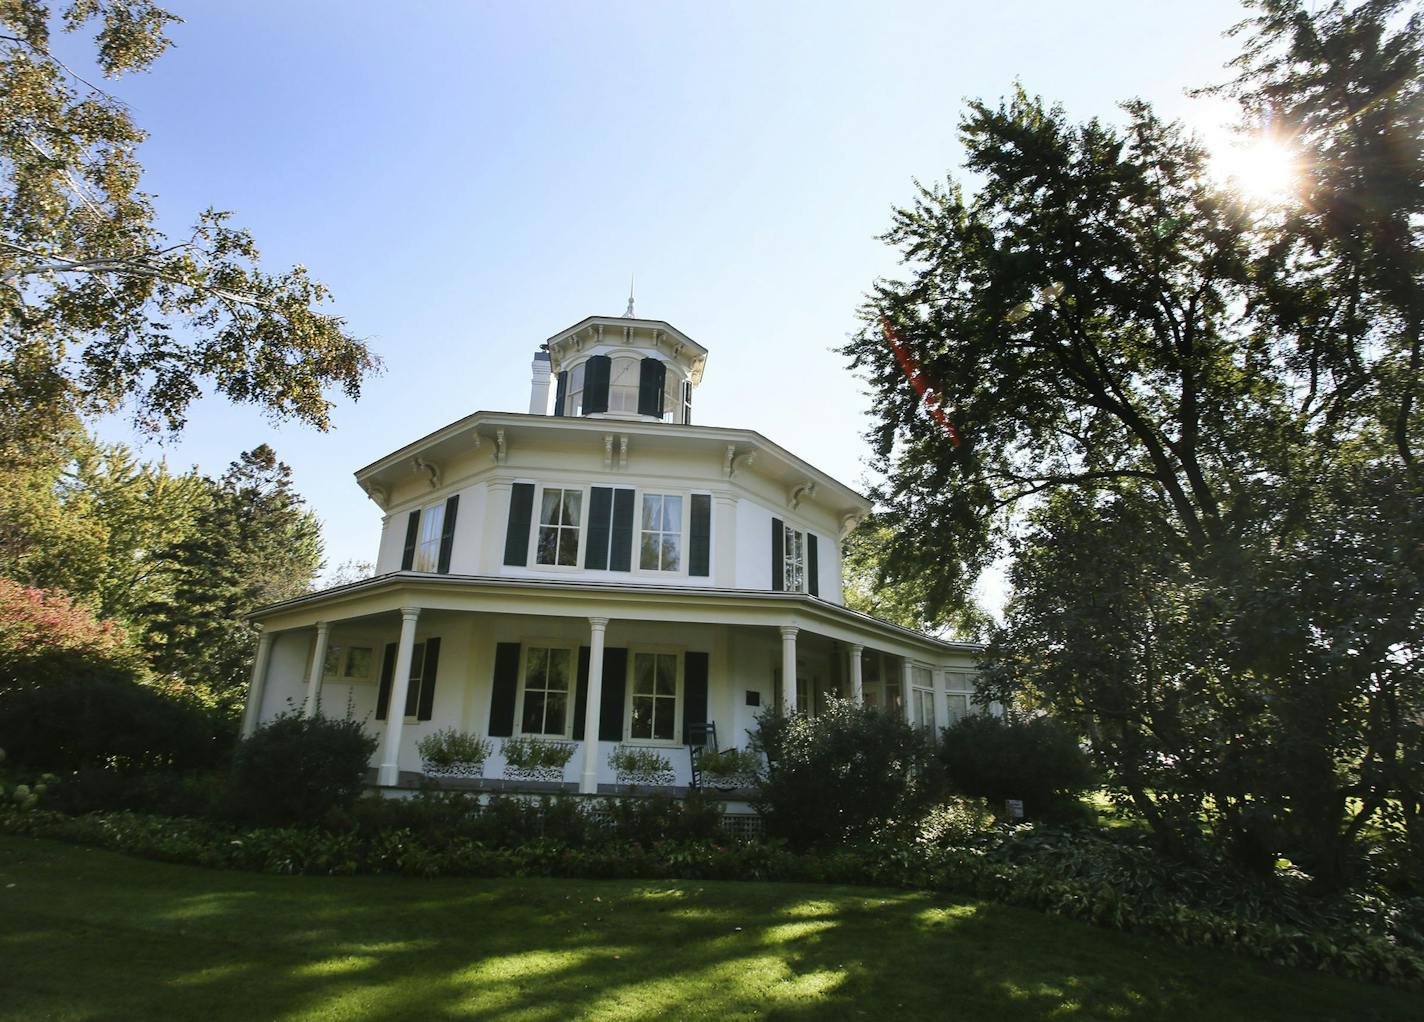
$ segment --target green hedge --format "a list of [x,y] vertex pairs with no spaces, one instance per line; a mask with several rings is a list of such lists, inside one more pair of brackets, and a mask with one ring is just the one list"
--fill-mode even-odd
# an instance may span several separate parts
[[1376,914],[1367,904],[1318,912],[1312,923],[1291,920],[1292,908],[1254,900],[1227,886],[1215,907],[1187,903],[1193,885],[1210,877],[1164,876],[1169,867],[1152,863],[1136,850],[1069,833],[1038,833],[1029,828],[1023,838],[953,847],[906,843],[870,844],[800,855],[778,842],[615,842],[585,848],[547,837],[512,847],[494,847],[470,837],[445,835],[434,841],[405,827],[364,834],[358,829],[332,831],[309,827],[235,828],[208,821],[117,813],[70,817],[48,810],[0,810],[0,831],[78,842],[159,860],[276,873],[338,874],[393,873],[415,876],[536,876],[586,878],[769,880],[871,884],[947,891],[1044,911],[1118,929],[1155,934],[1184,944],[1218,946],[1276,963],[1413,988],[1424,988],[1424,940],[1414,928],[1422,914],[1417,904],[1398,904]]

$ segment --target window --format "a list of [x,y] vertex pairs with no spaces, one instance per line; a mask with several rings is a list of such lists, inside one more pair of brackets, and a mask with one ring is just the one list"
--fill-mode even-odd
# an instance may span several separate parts
[[680,422],[679,413],[682,402],[683,382],[669,365],[665,377],[663,403],[663,422]]
[[404,715],[408,719],[413,719],[417,717],[420,701],[421,688],[424,678],[424,674],[426,646],[426,642],[416,642],[413,648]]
[[563,412],[567,416],[578,416],[582,414],[582,407],[585,373],[585,363],[579,362],[569,373],[565,407]]
[[640,383],[640,374],[641,364],[638,358],[622,356],[611,359],[609,384],[608,412],[637,414]]
[[862,654],[862,682],[864,705],[882,709],[899,716],[903,704],[898,661],[878,651],[865,649]]
[[569,730],[569,714],[573,684],[573,650],[569,648],[530,646],[526,649],[521,717],[521,734],[566,737]]
[[370,678],[373,664],[373,647],[350,647],[338,645],[332,645],[328,647],[323,673],[325,677],[333,677],[348,680],[364,680]]
[[536,563],[547,565],[576,566],[578,562],[579,531],[582,501],[582,490],[547,488],[543,490],[536,550]]
[[677,741],[678,654],[672,653],[635,652],[632,658],[632,696],[630,703],[629,737],[634,740]]
[[911,666],[911,689],[913,720],[915,724],[932,732],[936,729],[934,701],[933,675],[929,669],[921,666]]
[[691,424],[691,412],[692,384],[690,380],[683,383],[682,416],[681,423],[686,424]]
[[784,526],[783,562],[782,566],[783,578],[783,589],[788,592],[800,592],[804,590],[805,582],[805,557],[804,552],[805,534],[788,526]]
[[974,673],[962,672],[946,672],[948,715],[946,726],[952,725],[970,714],[972,708],[971,701],[974,690]]
[[424,572],[434,572],[438,570],[441,540],[446,504],[442,502],[423,509],[420,514],[419,529],[412,570]]
[[640,568],[644,570],[667,571],[679,571],[680,565],[683,497],[675,495],[650,494],[644,493],[642,501],[642,512]]

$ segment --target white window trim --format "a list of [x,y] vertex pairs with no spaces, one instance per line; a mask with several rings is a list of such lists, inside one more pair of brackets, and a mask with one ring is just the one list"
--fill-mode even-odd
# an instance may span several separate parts
[[[685,650],[679,646],[629,646],[625,685],[623,743],[643,747],[666,748],[677,748],[683,744],[682,719],[685,702],[684,682]],[[674,736],[672,740],[656,739],[639,739],[631,737],[631,729],[633,710],[633,689],[636,657],[638,653],[674,655],[676,659],[676,678],[674,712]]]
[[[782,561],[780,568],[782,579],[782,591],[804,593],[809,593],[809,559],[807,554],[809,530],[803,528],[792,522],[783,520]],[[787,533],[795,534],[800,537],[800,566],[801,584],[799,588],[792,589],[787,584],[786,573],[791,554]]]
[[[530,535],[526,563],[527,567],[543,572],[555,572],[582,571],[585,558],[588,531],[587,524],[590,493],[588,485],[536,482],[531,518]],[[577,544],[574,565],[544,564],[538,561],[538,549],[541,512],[545,491],[551,489],[581,492]]]
[[[564,741],[573,739],[572,729],[578,682],[579,644],[561,640],[535,638],[520,639],[520,659],[514,725],[515,736],[552,741]],[[561,649],[570,651],[570,685],[563,732],[559,735],[544,733],[524,733],[522,726],[527,676],[528,655],[531,648]]]

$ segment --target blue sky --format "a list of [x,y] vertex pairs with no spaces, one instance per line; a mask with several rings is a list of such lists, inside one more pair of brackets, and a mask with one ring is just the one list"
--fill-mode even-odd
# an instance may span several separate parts
[[[1218,139],[1229,110],[1184,96],[1185,89],[1218,81],[1237,46],[1222,33],[1243,15],[1239,3],[1201,0],[1189,5],[1151,2],[551,4],[247,2],[236,4],[168,3],[186,21],[153,71],[115,85],[151,138],[144,146],[145,184],[174,235],[207,205],[234,211],[274,269],[300,261],[335,291],[333,306],[387,363],[358,403],[337,406],[332,433],[267,422],[259,412],[210,399],[196,406],[180,439],[142,447],[146,455],[217,474],[243,450],[267,441],[293,467],[297,485],[324,521],[329,564],[375,557],[380,515],[351,479],[354,469],[474,409],[526,410],[530,356],[543,339],[589,314],[622,314],[630,272],[637,275],[638,314],[668,320],[711,350],[694,421],[756,429],[850,484],[865,483],[865,395],[834,350],[857,327],[856,306],[875,276],[895,272],[894,254],[876,239],[917,179],[943,178],[961,159],[955,126],[967,97],[1002,97],[1015,83],[1065,105],[1073,118],[1116,117],[1116,102],[1138,96]],[[101,424],[104,438],[135,440],[120,420]]]

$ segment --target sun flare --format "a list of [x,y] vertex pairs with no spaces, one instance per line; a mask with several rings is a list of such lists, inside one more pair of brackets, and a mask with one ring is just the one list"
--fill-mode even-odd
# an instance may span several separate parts
[[1218,149],[1212,161],[1217,174],[1245,197],[1258,202],[1281,202],[1297,194],[1300,182],[1300,157],[1298,151],[1288,143],[1268,137],[1259,137],[1250,141],[1238,141]]

